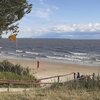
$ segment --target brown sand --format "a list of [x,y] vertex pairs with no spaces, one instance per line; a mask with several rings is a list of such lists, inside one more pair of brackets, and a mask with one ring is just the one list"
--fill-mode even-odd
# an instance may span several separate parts
[[[23,59],[19,60],[14,59],[10,59],[8,60],[15,64],[21,64],[22,66],[29,67],[31,70],[33,74],[34,72],[34,75],[38,78],[43,78],[51,76],[60,75],[66,74],[68,73],[77,72],[75,73],[80,72],[80,74],[84,74],[87,75],[85,74],[89,75],[93,73],[99,74],[98,73],[100,70],[100,68],[95,66],[87,66],[83,65],[69,64],[62,63],[58,62],[44,61],[40,61],[40,66],[37,70],[37,64],[35,60],[27,60]],[[71,75],[72,78],[74,76],[72,75]],[[71,77],[70,76],[68,77],[67,78]]]

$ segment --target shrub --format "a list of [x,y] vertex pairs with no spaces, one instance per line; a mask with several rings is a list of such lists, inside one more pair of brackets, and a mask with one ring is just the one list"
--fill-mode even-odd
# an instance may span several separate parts
[[17,64],[15,65],[6,60],[5,60],[1,62],[0,63],[0,72],[10,72],[20,75],[30,75],[30,72],[28,66],[27,68],[23,68],[21,65]]
[[5,60],[1,62],[0,63],[0,79],[28,79],[26,80],[31,79],[36,80],[36,78],[30,74],[30,71],[28,67],[27,68],[23,68],[21,65],[17,64],[15,65],[10,62],[6,60]]
[[81,89],[88,89],[86,90],[93,89],[100,89],[100,79],[99,81],[100,77],[100,76],[97,76],[96,80],[93,80],[91,79],[87,81],[85,80],[76,80],[70,81],[63,83],[60,84],[56,83],[52,84],[50,88],[53,89],[58,88],[56,89],[61,88],[62,88],[62,86],[67,89],[69,90],[73,90],[74,88],[74,90]]

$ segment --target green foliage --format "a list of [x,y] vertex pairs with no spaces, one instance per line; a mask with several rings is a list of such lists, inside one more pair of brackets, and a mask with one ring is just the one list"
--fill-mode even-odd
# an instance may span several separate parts
[[29,68],[27,67],[28,68],[23,68],[22,66],[17,64],[15,65],[11,63],[6,60],[2,61],[4,62],[0,62],[0,72],[10,72],[20,75],[29,75],[30,73],[29,72]]
[[30,13],[32,6],[32,4],[28,4],[28,1],[26,0],[0,0],[0,34],[3,34],[3,32],[8,32],[9,30],[14,32],[18,32],[18,25],[14,23],[16,22],[23,18],[24,15]]
[[24,79],[22,80],[30,80],[31,79],[36,80],[36,78],[30,74],[30,71],[28,67],[27,68],[23,68],[22,66],[17,64],[15,65],[11,63],[6,60],[5,60],[1,62],[0,63],[0,79],[17,79],[15,80],[19,79],[18,80]]
[[13,80],[36,80],[34,76],[28,75],[30,76],[23,76],[25,75],[21,76],[20,75],[10,72],[0,72],[0,79],[4,79]]

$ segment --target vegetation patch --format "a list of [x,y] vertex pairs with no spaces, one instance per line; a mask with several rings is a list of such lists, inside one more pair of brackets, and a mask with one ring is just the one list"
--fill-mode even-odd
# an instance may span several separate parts
[[[5,60],[1,62],[0,63],[0,80],[15,80],[22,81],[20,80],[28,81],[29,80],[35,82],[37,80],[34,76],[30,74],[30,71],[28,67],[26,68],[22,67],[22,66],[17,64],[15,65],[10,62],[6,60]],[[5,86],[5,84],[1,84],[1,86]]]

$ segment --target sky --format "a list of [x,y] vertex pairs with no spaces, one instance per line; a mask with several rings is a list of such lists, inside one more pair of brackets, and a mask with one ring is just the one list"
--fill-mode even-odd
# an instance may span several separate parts
[[[20,38],[58,38],[75,39],[100,39],[100,0],[28,0],[30,4],[31,2],[33,5],[31,13],[28,14],[24,16],[24,18],[19,21],[19,32],[17,37]],[[3,35],[3,37],[7,37],[7,35]]]

